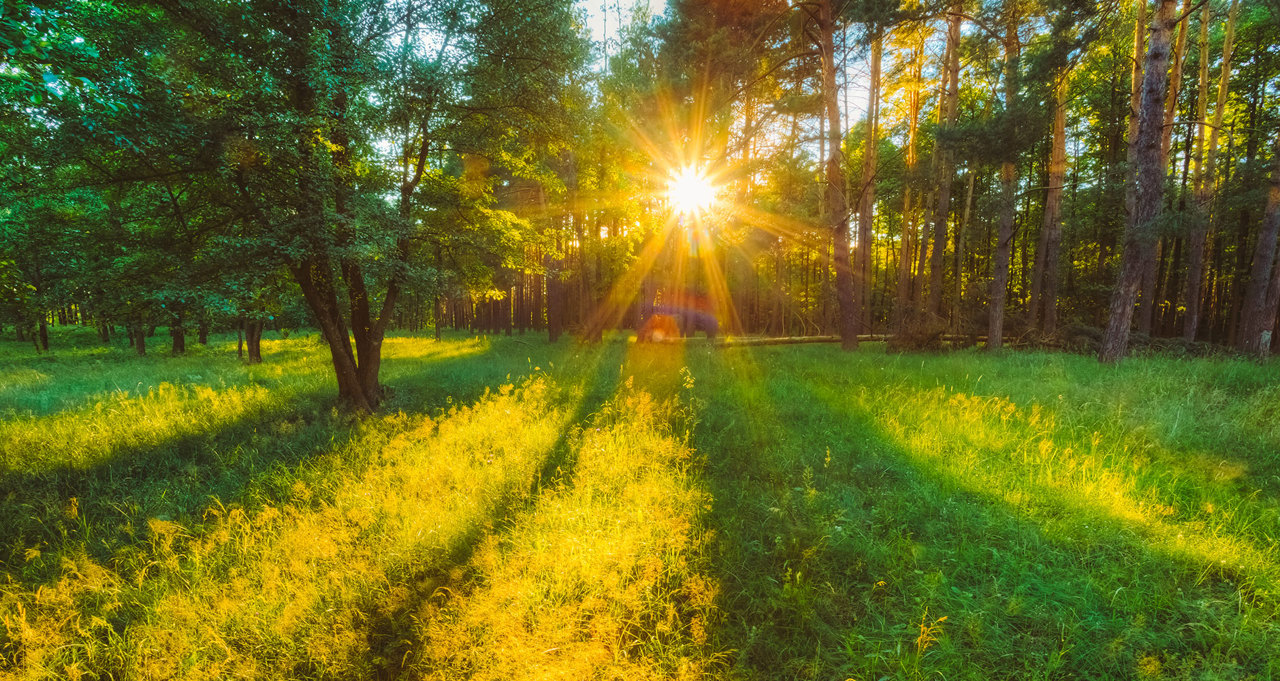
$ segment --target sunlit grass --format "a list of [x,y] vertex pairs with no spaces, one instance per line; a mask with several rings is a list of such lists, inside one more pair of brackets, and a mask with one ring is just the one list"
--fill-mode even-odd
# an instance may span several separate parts
[[821,346],[744,348],[606,342],[595,349],[529,338],[389,338],[386,345],[387,408],[374,418],[354,419],[335,409],[327,351],[310,336],[267,342],[264,365],[243,366],[226,337],[183,358],[80,346],[41,357],[15,344],[0,344],[0,525],[0,678],[699,678],[1265,678],[1277,676],[1280,533],[1280,365],[1145,358],[1110,369],[1072,355],[887,355],[873,346],[851,355]]
[[[1247,416],[1266,405],[1275,370],[1241,362],[1183,362],[1158,358],[1135,360],[1114,371],[1070,355],[1026,355],[998,358],[966,353],[944,357],[888,356],[875,352],[848,357],[822,348],[758,351],[769,382],[739,380],[716,366],[732,361],[729,353],[705,369],[714,379],[704,428],[696,441],[726,454],[713,474],[719,521],[725,534],[729,632],[756,669],[786,669],[797,677],[965,675],[978,668],[996,676],[1074,675],[1129,678],[1161,669],[1173,676],[1275,674],[1272,640],[1277,636],[1278,504],[1273,445],[1278,430]],[[1203,403],[1186,399],[1188,389],[1205,396]],[[777,418],[747,418],[770,409]]]

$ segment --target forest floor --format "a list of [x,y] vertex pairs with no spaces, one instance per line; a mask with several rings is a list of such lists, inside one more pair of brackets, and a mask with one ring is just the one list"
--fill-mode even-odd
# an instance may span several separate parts
[[393,393],[380,414],[358,421],[335,410],[327,351],[314,335],[264,340],[264,364],[245,367],[225,335],[183,357],[167,357],[158,339],[146,358],[73,332],[54,335],[55,351],[36,356],[29,345],[0,340],[0,678],[288,678],[573,679],[1280,678],[1280,363],[1145,357],[1104,368],[1088,357],[1045,353],[894,355],[875,344],[849,355],[830,345],[716,348],[702,344],[651,346],[614,339],[592,349],[531,337],[388,338],[383,378]]

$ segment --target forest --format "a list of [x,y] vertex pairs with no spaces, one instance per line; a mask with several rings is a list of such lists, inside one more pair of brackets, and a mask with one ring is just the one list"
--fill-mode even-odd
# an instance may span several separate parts
[[[1280,268],[1274,267],[1278,224],[1276,8],[1261,3],[1015,2],[977,4],[674,2],[661,14],[606,2],[591,11],[616,26],[609,40],[592,42],[581,10],[569,3],[367,2],[313,9],[298,3],[245,7],[173,1],[125,7],[109,3],[6,4],[3,219],[3,320],[17,337],[47,348],[49,324],[79,324],[126,335],[141,354],[155,327],[169,328],[172,352],[182,353],[187,335],[243,326],[252,359],[263,327],[317,326],[329,341],[342,396],[363,411],[378,404],[379,343],[387,330],[440,326],[497,332],[540,330],[594,340],[606,329],[633,328],[664,293],[693,289],[708,297],[729,334],[839,336],[847,349],[861,336],[895,336],[904,347],[933,346],[944,336],[997,349],[1007,342],[1088,348],[1112,363],[1135,341],[1202,354],[1218,347],[1266,354],[1280,307]],[[674,207],[667,188],[702,181],[714,200],[686,216]]]
[[0,679],[307,678],[574,678],[767,679],[1088,678],[1266,679],[1280,675],[1280,431],[1275,424],[1280,310],[1280,0],[0,0]]

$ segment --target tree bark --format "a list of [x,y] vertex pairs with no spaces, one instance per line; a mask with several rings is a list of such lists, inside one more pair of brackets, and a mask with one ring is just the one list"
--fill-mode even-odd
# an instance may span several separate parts
[[316,320],[329,347],[339,391],[339,398],[355,411],[369,413],[377,403],[366,394],[358,369],[345,322],[341,316],[333,283],[332,265],[321,257],[312,257],[290,268],[302,291],[305,299]]
[[143,323],[134,323],[130,328],[132,342],[135,352],[139,356],[144,356],[146,353],[146,335]]
[[1113,364],[1123,357],[1127,350],[1135,304],[1144,269],[1155,253],[1153,222],[1162,208],[1164,181],[1164,168],[1161,158],[1161,133],[1164,103],[1167,92],[1167,76],[1175,0],[1161,0],[1151,30],[1151,39],[1144,66],[1142,100],[1134,146],[1137,172],[1133,219],[1127,227],[1120,271],[1110,305],[1108,324],[1099,350],[1099,361]]
[[261,346],[261,339],[265,323],[260,320],[251,320],[246,322],[245,327],[245,341],[247,353],[247,363],[252,364],[262,363]]
[[1269,322],[1264,310],[1276,254],[1277,237],[1280,232],[1280,136],[1278,136],[1273,161],[1274,165],[1270,182],[1266,207],[1252,259],[1249,279],[1244,298],[1238,336],[1239,348],[1246,353],[1257,353],[1262,349],[1261,334],[1271,332],[1274,321]]
[[171,353],[175,355],[184,354],[186,349],[186,332],[183,323],[182,315],[178,314],[170,328],[171,344]]
[[[1228,91],[1233,50],[1234,33],[1239,9],[1239,0],[1232,0],[1224,37],[1222,63],[1213,122],[1209,129],[1203,172],[1198,167],[1196,201],[1199,208],[1199,215],[1194,227],[1188,237],[1188,266],[1183,339],[1189,342],[1195,340],[1199,329],[1204,278],[1206,241],[1212,218],[1212,207],[1215,191],[1218,137],[1222,124]],[[1207,79],[1207,37],[1202,37],[1202,48],[1201,61]],[[1207,5],[1201,19],[1207,22],[1208,10]]]
[[836,76],[836,68],[834,48],[835,18],[833,0],[823,0],[819,6],[818,33],[822,70],[822,89],[828,132],[828,146],[826,164],[826,180],[823,206],[832,235],[836,290],[838,306],[838,324],[843,350],[852,350],[858,347],[857,328],[858,312],[856,305],[850,247],[850,238],[844,168],[842,163],[840,113]]
[[867,129],[863,159],[856,254],[855,281],[855,306],[862,333],[870,333],[871,303],[871,256],[875,198],[875,184],[878,160],[880,77],[883,42],[883,36],[877,32],[871,46],[867,117]]
[[1187,50],[1187,34],[1190,24],[1191,0],[1184,0],[1179,15],[1183,17],[1179,25],[1176,43],[1172,57],[1172,64],[1170,72],[1169,94],[1165,104],[1164,119],[1164,126],[1162,130],[1161,155],[1167,167],[1172,141],[1172,134],[1178,106],[1178,99],[1181,93],[1181,87],[1183,72],[1183,67]]
[[[1000,172],[1002,187],[1001,204],[993,276],[991,282],[987,350],[998,350],[1002,347],[1004,317],[1014,234],[1014,217],[1016,198],[1017,172],[1015,160],[1011,158],[1002,162]],[[1011,115],[1015,108],[1018,89],[1018,62],[1020,58],[1020,40],[1017,32],[1018,18],[1011,3],[1005,7],[1009,13],[1004,46],[1005,52],[1004,78],[1006,115]]]
[[[935,318],[941,316],[947,233],[947,226],[950,210],[951,187],[954,173],[953,153],[947,144],[940,144],[935,152],[939,160],[938,167],[936,207],[933,212],[933,234],[927,309]],[[958,109],[959,48],[963,7],[962,0],[953,2],[948,13],[947,56],[944,78],[946,88],[942,105],[941,129],[946,130],[952,128],[957,123]]]
[[917,242],[916,211],[912,203],[913,196],[910,182],[914,177],[917,160],[917,136],[920,107],[920,87],[923,65],[923,44],[911,52],[909,71],[908,113],[907,122],[908,129],[905,162],[908,181],[904,189],[901,235],[894,313],[894,331],[901,333],[907,316],[911,298],[912,281],[912,244]]
[[1055,89],[1051,148],[1043,230],[1045,235],[1043,252],[1040,260],[1043,264],[1041,270],[1040,301],[1034,301],[1033,307],[1038,311],[1043,308],[1043,332],[1050,335],[1056,333],[1060,251],[1062,235],[1061,202],[1066,170],[1065,121],[1068,73],[1063,71]]
[[[1180,14],[1184,18],[1179,24],[1176,42],[1171,56],[1172,64],[1170,69],[1168,93],[1165,103],[1161,139],[1161,165],[1167,171],[1173,131],[1181,88],[1183,64],[1185,59],[1191,0],[1184,0]],[[1161,246],[1157,246],[1158,255],[1147,262],[1144,266],[1137,313],[1137,331],[1148,335],[1152,333],[1155,313],[1161,298],[1157,289],[1159,282],[1157,264],[1164,259],[1159,253]]]

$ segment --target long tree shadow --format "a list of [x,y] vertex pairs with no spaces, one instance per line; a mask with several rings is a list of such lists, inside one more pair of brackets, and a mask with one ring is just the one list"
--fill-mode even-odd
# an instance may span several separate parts
[[716,645],[732,652],[736,673],[745,678],[922,678],[938,672],[946,676],[1130,678],[1167,672],[1239,675],[1276,673],[1269,646],[1278,632],[1273,606],[1258,599],[1244,574],[1151,547],[1133,522],[992,492],[911,450],[847,395],[876,387],[875,377],[837,371],[826,380],[727,370],[710,363],[706,415],[694,438],[709,455],[708,481],[715,499],[711,516],[719,541],[722,619]]
[[[548,449],[528,489],[512,490],[492,504],[486,518],[472,524],[429,562],[416,561],[403,563],[390,571],[405,588],[393,607],[387,608],[376,602],[365,603],[368,644],[374,659],[382,661],[376,670],[377,679],[400,678],[403,673],[402,663],[415,646],[415,630],[423,624],[422,615],[430,599],[465,595],[468,584],[473,584],[475,576],[470,565],[475,552],[493,533],[506,531],[511,518],[537,501],[542,491],[548,488],[562,488],[573,483],[576,458],[575,443],[578,431],[615,395],[623,379],[625,343],[617,340],[599,345],[561,348],[558,362],[564,370],[557,389],[568,395],[575,395],[573,407],[553,445]],[[489,375],[501,374],[501,368],[487,367]]]
[[[325,452],[339,451],[360,437],[360,423],[335,409],[334,389],[325,381],[277,392],[241,410],[234,418],[217,419],[217,428],[151,437],[145,444],[114,446],[88,466],[51,466],[43,470],[9,470],[0,475],[0,527],[5,528],[5,542],[0,554],[0,569],[12,579],[30,588],[56,578],[60,571],[59,549],[78,547],[94,560],[106,563],[120,548],[138,542],[148,518],[194,522],[213,499],[222,504],[264,501],[289,493],[273,486],[273,472],[293,468]],[[468,353],[448,353],[414,358],[410,368],[396,367],[391,370],[393,381],[410,380],[427,396],[418,403],[419,410],[434,410],[446,404],[445,392],[456,385],[454,374],[441,370],[452,365],[471,365],[470,376],[481,379],[491,378],[481,368],[493,367],[487,343]],[[468,385],[472,392],[482,391],[484,386]]]

